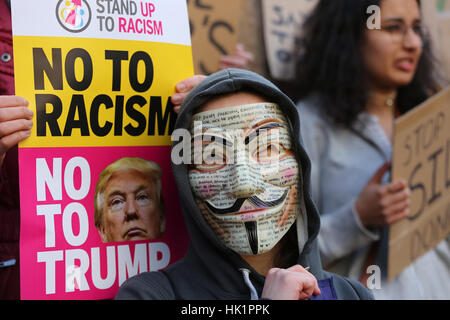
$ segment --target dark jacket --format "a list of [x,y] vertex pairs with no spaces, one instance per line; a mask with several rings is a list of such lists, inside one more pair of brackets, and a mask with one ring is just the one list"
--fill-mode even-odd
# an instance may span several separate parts
[[[20,223],[18,162],[17,145],[7,152],[0,170],[0,300],[5,299],[19,299],[19,237]],[[14,95],[14,83],[12,37],[11,20],[11,16],[9,8],[4,0],[0,0],[0,95]]]
[[[190,247],[185,257],[162,272],[143,273],[130,279],[123,284],[115,298],[120,299],[250,299],[250,291],[244,280],[240,269],[244,268],[250,270],[250,280],[260,297],[263,289],[265,278],[259,274],[236,253],[223,245],[204,219],[195,201],[190,188],[186,165],[172,165],[178,188],[185,221],[191,237]],[[303,250],[299,255],[298,264],[310,268],[309,271],[322,283],[329,283],[338,299],[372,299],[371,294],[361,284],[324,271],[321,263],[316,239],[320,226],[320,218],[310,194],[310,161],[303,148],[300,133],[300,123],[297,109],[291,100],[269,81],[254,73],[244,70],[228,69],[212,75],[197,86],[185,99],[176,123],[176,129],[181,128],[189,129],[194,110],[215,96],[240,91],[250,91],[267,98],[269,102],[277,103],[290,121],[294,133],[295,151],[303,173],[299,190],[303,190],[308,220],[308,240]]]

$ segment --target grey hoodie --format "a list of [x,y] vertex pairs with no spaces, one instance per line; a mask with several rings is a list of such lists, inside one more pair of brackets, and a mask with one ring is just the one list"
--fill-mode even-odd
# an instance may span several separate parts
[[[116,299],[178,299],[197,300],[220,299],[232,300],[236,299],[245,300],[260,297],[264,286],[265,278],[259,274],[236,253],[222,244],[204,218],[194,199],[189,183],[187,165],[173,165],[173,171],[179,192],[184,217],[191,241],[188,251],[184,257],[161,272],[147,272],[128,279],[119,289]],[[291,100],[269,81],[252,72],[238,69],[226,69],[210,76],[193,89],[185,99],[176,123],[175,129],[182,128],[189,130],[194,110],[215,96],[242,91],[248,91],[267,98],[269,102],[277,103],[291,123],[296,146],[294,150],[301,167],[303,188],[303,195],[307,212],[308,240],[298,258],[298,264],[309,267],[309,271],[318,279],[324,299],[373,299],[371,293],[359,283],[325,271],[322,269],[317,242],[317,237],[320,226],[320,217],[310,195],[310,161],[304,150],[300,133],[300,121],[297,109]],[[243,269],[249,271],[249,277],[242,272]]]

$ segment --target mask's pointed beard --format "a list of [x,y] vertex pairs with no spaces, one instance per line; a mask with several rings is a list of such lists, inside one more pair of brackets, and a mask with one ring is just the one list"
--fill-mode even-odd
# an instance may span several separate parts
[[248,238],[249,243],[253,254],[255,255],[258,254],[258,240],[257,227],[257,223],[254,221],[250,221],[252,222],[246,222],[245,225],[246,230]]

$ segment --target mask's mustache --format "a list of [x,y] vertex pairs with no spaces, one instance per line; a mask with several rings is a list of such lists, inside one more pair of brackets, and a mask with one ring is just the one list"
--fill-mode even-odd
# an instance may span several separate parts
[[260,199],[256,196],[253,196],[249,198],[240,198],[236,200],[234,204],[230,207],[221,209],[213,207],[207,200],[205,202],[209,210],[213,213],[218,215],[222,215],[234,213],[238,212],[242,206],[247,199],[256,209],[261,209],[274,207],[282,203],[285,199],[288,193],[287,189],[282,196],[278,199],[271,201],[264,201]]

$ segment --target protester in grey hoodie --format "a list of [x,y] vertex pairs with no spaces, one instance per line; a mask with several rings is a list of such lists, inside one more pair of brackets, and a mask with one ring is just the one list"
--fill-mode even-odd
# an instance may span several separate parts
[[[257,299],[261,298],[278,299],[372,299],[372,295],[359,283],[322,270],[316,238],[320,227],[319,215],[310,195],[310,161],[302,146],[299,116],[297,109],[291,100],[269,81],[252,72],[235,69],[227,69],[209,76],[192,90],[183,102],[174,133],[172,151],[173,171],[179,191],[181,205],[191,241],[189,249],[184,258],[160,272],[147,272],[128,279],[120,288],[115,299]],[[176,137],[178,132],[197,133],[196,128],[200,123],[201,140],[207,134],[214,136],[214,126],[230,129],[236,123],[234,130],[250,115],[264,119],[253,126],[262,125],[256,130],[247,130],[248,135],[230,137],[228,133],[221,136],[229,137],[222,140],[216,137],[209,140],[233,146],[235,163],[215,167],[213,171],[205,162],[190,164],[192,157],[187,157],[182,144],[188,140],[189,153],[191,149],[191,139]],[[256,168],[266,166],[260,171],[246,165],[238,159],[251,144],[254,137],[263,135],[265,130],[279,129],[280,152],[284,155],[277,161],[262,161],[273,154],[258,151]],[[282,176],[267,178],[275,163],[284,172]],[[225,169],[222,179],[215,178],[214,173]],[[268,214],[261,213],[277,211],[275,218],[265,218]],[[205,178],[212,183],[207,187],[198,182]],[[173,160],[179,155],[186,161]],[[270,144],[277,139],[268,138]],[[213,173],[205,177],[204,172]],[[248,102],[241,106],[240,101]]]

